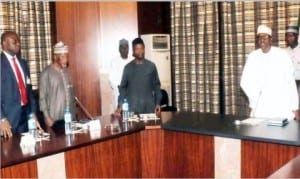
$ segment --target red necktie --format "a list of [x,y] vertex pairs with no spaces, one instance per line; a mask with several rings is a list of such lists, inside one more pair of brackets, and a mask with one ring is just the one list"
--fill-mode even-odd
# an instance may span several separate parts
[[17,65],[15,57],[13,57],[12,60],[13,60],[13,64],[15,69],[16,75],[17,73],[18,85],[20,91],[21,99],[21,100],[24,106],[25,105],[28,103],[27,95],[27,93],[26,89],[25,84],[22,77],[21,70],[20,70],[18,65]]

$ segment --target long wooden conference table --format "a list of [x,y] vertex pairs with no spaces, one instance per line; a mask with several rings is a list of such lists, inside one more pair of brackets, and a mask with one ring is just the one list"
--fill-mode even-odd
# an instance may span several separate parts
[[[195,112],[163,112],[160,120],[152,120],[135,122],[119,123],[120,127],[117,131],[110,129],[110,124],[117,120],[110,116],[98,117],[102,124],[100,129],[66,136],[63,131],[48,129],[50,140],[37,142],[33,150],[25,151],[20,146],[20,135],[16,135],[9,139],[1,139],[1,177],[37,177],[41,178],[92,177],[194,177],[217,178],[232,178],[285,176],[297,176],[297,171],[300,171],[300,166],[296,165],[287,169],[283,166],[289,163],[297,163],[300,153],[300,121],[292,121],[284,127],[267,126],[266,121],[256,125],[236,125],[235,120],[242,120],[246,117],[230,116],[223,116],[215,114],[206,114]],[[287,175],[286,171],[293,172],[293,175]],[[281,175],[276,175],[277,171]]]

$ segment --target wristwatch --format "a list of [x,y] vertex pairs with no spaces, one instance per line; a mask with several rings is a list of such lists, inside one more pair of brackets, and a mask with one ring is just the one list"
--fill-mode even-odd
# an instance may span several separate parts
[[0,121],[1,124],[3,122],[7,119],[4,118],[3,117]]

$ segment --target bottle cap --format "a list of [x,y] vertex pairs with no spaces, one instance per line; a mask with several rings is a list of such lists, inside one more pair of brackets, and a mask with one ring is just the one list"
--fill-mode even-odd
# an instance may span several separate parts
[[29,119],[33,118],[33,113],[30,113],[28,116]]
[[65,112],[70,112],[70,107],[67,106],[65,109]]

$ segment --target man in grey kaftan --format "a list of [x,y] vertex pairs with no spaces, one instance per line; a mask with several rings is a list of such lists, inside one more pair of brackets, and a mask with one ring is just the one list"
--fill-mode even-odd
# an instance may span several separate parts
[[40,83],[39,95],[40,99],[40,108],[44,115],[47,126],[51,127],[55,121],[64,119],[64,112],[66,107],[70,107],[71,112],[72,114],[72,118],[74,118],[75,104],[73,87],[70,75],[66,67],[68,62],[67,55],[67,46],[60,42],[54,46],[54,59],[53,63],[45,68],[41,74]]

